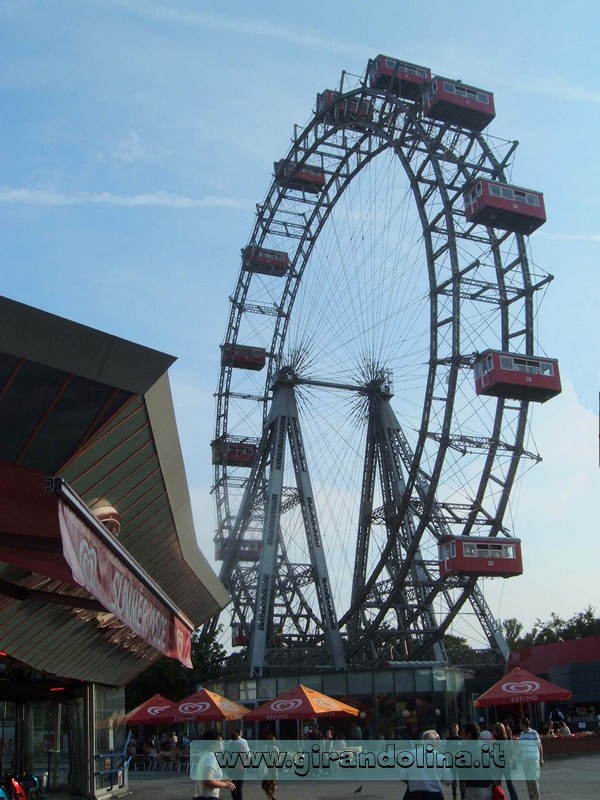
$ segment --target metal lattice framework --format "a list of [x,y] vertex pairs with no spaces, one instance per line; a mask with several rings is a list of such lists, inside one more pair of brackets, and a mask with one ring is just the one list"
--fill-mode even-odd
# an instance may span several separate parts
[[214,491],[218,521],[217,541],[223,560],[221,577],[233,597],[233,619],[239,642],[248,642],[250,675],[291,665],[343,667],[386,659],[444,658],[443,634],[455,630],[459,612],[473,614],[489,645],[506,656],[507,647],[474,577],[439,578],[436,543],[447,534],[511,535],[504,520],[519,462],[540,458],[524,449],[528,402],[476,397],[471,377],[474,354],[487,348],[530,354],[534,352],[533,296],[551,277],[532,274],[523,236],[466,223],[462,197],[465,186],[481,176],[504,181],[517,144],[495,140],[480,133],[422,117],[418,104],[343,75],[335,108],[368,109],[362,116],[320,111],[295,135],[285,160],[296,168],[311,167],[326,176],[323,190],[301,189],[275,178],[258,212],[249,245],[288,253],[291,267],[283,276],[259,274],[243,263],[232,300],[225,345],[243,344],[266,349],[266,366],[261,372],[222,366],[217,395],[216,441],[234,440],[257,447],[252,469],[216,459]]

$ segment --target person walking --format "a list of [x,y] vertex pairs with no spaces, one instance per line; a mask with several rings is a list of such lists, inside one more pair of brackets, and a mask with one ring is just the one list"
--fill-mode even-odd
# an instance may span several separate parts
[[[464,781],[465,789],[465,800],[492,800],[492,790],[495,782],[490,779],[480,779]],[[481,732],[479,725],[474,722],[467,722],[463,725],[462,734],[462,739],[466,742],[480,740]]]
[[205,732],[202,738],[212,743],[209,750],[192,759],[190,765],[190,776],[195,782],[193,800],[218,800],[221,788],[228,789],[233,792],[236,788],[234,783],[228,779],[224,779],[222,770],[217,760],[215,753],[224,750],[223,737],[217,730],[210,730]]
[[248,763],[249,749],[248,743],[240,734],[240,730],[234,730],[226,747],[227,751],[239,754],[237,764],[232,768],[228,770],[229,777],[234,781],[235,787],[231,792],[232,796],[232,800],[243,800],[244,775],[244,771]]
[[[420,779],[409,779],[407,793],[404,800],[444,800],[444,785],[450,785],[452,781],[452,775],[449,769],[445,767],[437,768],[428,770],[427,776]],[[422,740],[427,741],[440,741],[440,737],[436,730],[426,730],[422,735]]]
[[[266,800],[276,800],[277,784],[278,774],[276,766],[267,767],[267,776],[262,780],[261,787],[266,796]],[[267,744],[264,752],[272,754],[271,757],[274,761],[279,754],[279,748],[273,743],[277,740],[273,734],[269,734],[267,737]]]
[[537,731],[532,728],[530,721],[527,717],[521,717],[519,723],[521,732],[519,738],[522,745],[521,751],[522,755],[523,768],[525,773],[529,800],[540,800],[539,779],[540,768],[544,765],[543,756],[543,751],[540,737]]
[[[505,752],[505,759],[504,778],[510,798],[510,800],[518,800],[518,795],[511,777],[513,764],[511,763],[510,756],[510,747]],[[508,743],[510,738],[502,722],[496,722],[492,727],[492,734],[494,740]]]
[[[446,739],[447,742],[453,742],[453,745],[447,745],[447,752],[454,753],[460,749],[460,744],[461,738],[459,734],[460,729],[458,723],[454,722],[450,724],[449,733]],[[465,800],[465,790],[464,783],[458,779],[458,775],[455,769],[453,770],[452,789],[452,796],[453,800],[457,800],[458,790],[460,793],[460,800]]]

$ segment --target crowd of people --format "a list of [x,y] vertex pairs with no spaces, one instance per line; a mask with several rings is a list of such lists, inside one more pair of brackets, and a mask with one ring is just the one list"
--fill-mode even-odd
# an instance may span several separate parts
[[[244,766],[248,763],[250,748],[240,729],[234,731],[226,743],[221,733],[215,730],[208,730],[202,738],[211,742],[210,749],[192,762],[189,776],[195,781],[194,800],[218,800],[221,788],[230,790],[232,800],[243,800],[244,778]],[[542,741],[538,732],[532,728],[529,719],[522,717],[517,724],[508,720],[498,721],[486,729],[473,722],[467,722],[460,726],[454,722],[441,735],[433,728],[422,733],[422,740],[445,740],[447,751],[458,750],[461,743],[476,741],[506,741],[517,740],[521,742],[521,758],[526,778],[524,782],[529,800],[540,800],[538,774],[544,763]],[[444,786],[452,786],[452,800],[500,800],[505,796],[501,786],[505,784],[510,800],[519,800],[516,783],[513,779],[514,764],[508,758],[501,781],[495,779],[461,780],[458,774],[442,767],[434,774],[418,780],[408,779],[404,800],[444,800]],[[132,745],[132,756],[142,753],[145,760],[151,763],[161,758],[172,758],[174,754],[189,753],[189,739],[185,736],[180,739],[174,731],[170,736],[164,734],[157,740],[152,736]],[[344,750],[358,731],[354,730],[345,735],[329,726],[322,732],[315,722],[303,727],[302,738],[306,740],[323,740],[325,749]],[[274,766],[263,775],[261,784],[266,800],[277,800],[278,771]],[[240,753],[239,767],[224,774],[214,753],[225,749]],[[558,736],[570,736],[571,732],[564,718],[550,721],[540,729]],[[271,731],[265,730],[261,733],[264,744],[261,748],[279,753],[275,737]]]
[[189,749],[190,739],[185,734],[180,738],[174,730],[171,734],[163,733],[159,737],[151,735],[137,740],[131,739],[127,752],[135,766],[140,765],[147,769],[151,769],[163,763],[176,764],[182,759],[189,759]]
[[[522,743],[521,756],[526,788],[529,800],[540,800],[539,780],[537,776],[544,762],[541,738],[537,731],[532,728],[530,720],[521,716],[518,725],[508,720],[494,722],[490,729],[481,729],[477,723],[466,721],[461,728],[457,723],[452,723],[444,736],[445,740],[454,744],[452,749],[458,749],[460,742],[483,741],[505,741],[517,740]],[[505,783],[510,800],[519,800],[513,774],[516,765],[509,757],[506,761],[502,780],[492,779],[460,780],[456,773],[439,774],[437,781],[428,781],[426,785],[419,781],[409,781],[406,800],[443,800],[443,784],[452,785],[452,800],[494,800],[501,800],[505,795],[501,783]],[[436,731],[426,731],[422,738],[441,739]]]

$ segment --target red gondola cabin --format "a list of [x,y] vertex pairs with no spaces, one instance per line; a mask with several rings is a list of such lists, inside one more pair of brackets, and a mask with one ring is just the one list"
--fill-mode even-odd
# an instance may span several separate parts
[[316,106],[317,113],[324,112],[323,119],[324,123],[337,124],[342,124],[351,128],[353,122],[360,121],[371,120],[373,116],[372,110],[368,101],[354,97],[350,98],[345,98],[338,92],[327,89],[322,93],[318,94]]
[[367,73],[367,83],[372,88],[385,89],[406,99],[416,100],[420,94],[422,86],[431,81],[431,72],[428,68],[397,60],[380,54],[370,62]]
[[[262,541],[254,538],[249,540],[241,540],[237,554],[237,560],[245,562],[255,562],[259,560],[262,547]],[[227,545],[225,538],[215,538],[215,561],[223,561]]]
[[232,647],[243,647],[249,645],[249,640],[247,636],[241,623],[231,623]]
[[248,370],[260,371],[264,368],[266,361],[266,349],[228,343],[221,346],[221,365]]
[[243,269],[251,272],[279,277],[286,275],[290,268],[290,262],[288,254],[285,252],[250,246],[246,246],[242,251],[243,265]]
[[545,223],[546,215],[542,193],[485,179],[481,179],[467,188],[464,194],[465,217],[469,222],[485,225],[520,234],[528,235]]
[[475,388],[478,395],[482,395],[544,403],[561,392],[561,383],[557,359],[542,358],[535,356],[527,356],[491,350],[487,350],[477,356],[474,365]]
[[305,165],[300,166],[292,162],[287,161],[284,159],[275,163],[275,181],[281,186],[287,188],[296,189],[315,194],[319,194],[325,186],[326,182],[326,177],[323,170],[313,166]]
[[423,95],[423,114],[430,118],[455,124],[471,130],[481,131],[495,118],[495,112],[493,94],[489,92],[441,77],[435,76],[431,84],[425,88]]
[[494,537],[453,536],[444,539],[438,544],[440,577],[455,575],[491,577],[509,577],[522,574],[523,570],[521,546],[520,540]]
[[241,438],[234,438],[224,439],[221,437],[211,443],[212,451],[212,464],[225,464],[231,466],[252,467],[257,454],[257,444],[252,440]]

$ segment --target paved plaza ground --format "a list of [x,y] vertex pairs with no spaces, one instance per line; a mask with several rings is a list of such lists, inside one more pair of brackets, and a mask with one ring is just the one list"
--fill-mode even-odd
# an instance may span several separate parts
[[[551,758],[545,762],[540,782],[541,800],[558,800],[564,798],[571,800],[600,800],[600,754]],[[354,795],[359,786],[350,781],[320,782],[299,780],[280,782],[278,789],[278,800],[359,800],[402,800],[405,788],[404,784],[399,785],[391,781],[364,783],[359,794]],[[131,800],[192,800],[193,783],[186,773],[135,772],[130,774]],[[265,796],[257,782],[246,781],[244,787],[244,800],[265,800]],[[516,784],[520,800],[528,800],[525,784]],[[221,800],[230,800],[230,792],[221,789]],[[446,787],[445,798],[452,799],[451,789]]]

